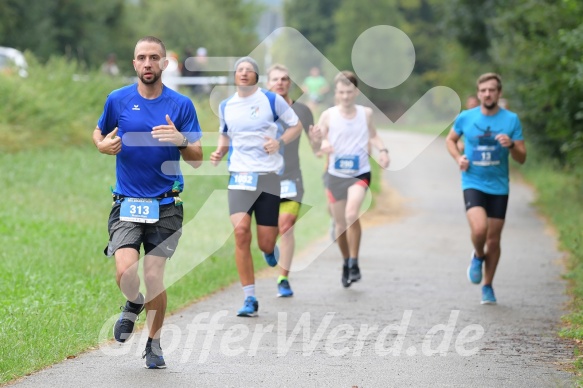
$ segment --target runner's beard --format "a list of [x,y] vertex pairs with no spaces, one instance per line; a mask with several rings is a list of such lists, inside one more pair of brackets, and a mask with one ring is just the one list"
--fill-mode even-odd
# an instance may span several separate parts
[[153,75],[151,79],[145,79],[143,75],[140,75],[139,77],[143,84],[153,84],[157,82],[161,77],[161,73],[157,74],[158,73],[153,73]]
[[492,110],[496,108],[498,104],[497,102],[494,102],[489,105],[484,104],[484,107],[488,110]]

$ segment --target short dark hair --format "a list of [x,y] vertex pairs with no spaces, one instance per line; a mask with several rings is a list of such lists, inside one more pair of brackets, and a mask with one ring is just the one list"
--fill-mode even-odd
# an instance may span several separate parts
[[502,88],[502,83],[500,75],[496,74],[497,73],[489,72],[491,73],[486,73],[481,75],[478,79],[476,85],[479,89],[479,85],[483,83],[493,79],[497,81],[498,85],[499,92]]
[[358,87],[358,81],[356,76],[353,72],[349,71],[342,71],[336,75],[334,79],[334,83],[335,87],[338,83],[341,83],[345,85],[348,85],[352,84],[356,87]]
[[163,57],[166,57],[166,48],[164,44],[159,38],[152,36],[146,36],[142,38],[136,43],[136,47],[139,43],[146,42],[150,42],[159,44],[161,48]]

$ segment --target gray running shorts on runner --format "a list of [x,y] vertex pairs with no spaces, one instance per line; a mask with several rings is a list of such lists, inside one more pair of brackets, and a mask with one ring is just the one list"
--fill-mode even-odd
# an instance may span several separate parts
[[160,205],[160,218],[156,223],[150,224],[125,221],[119,221],[121,204],[117,203],[112,206],[108,222],[109,240],[108,245],[103,252],[108,256],[113,256],[117,249],[126,247],[133,248],[140,252],[140,248],[143,244],[145,254],[150,255],[169,258],[173,255],[177,247],[182,232],[183,212],[183,205],[177,206],[173,203],[165,205]]

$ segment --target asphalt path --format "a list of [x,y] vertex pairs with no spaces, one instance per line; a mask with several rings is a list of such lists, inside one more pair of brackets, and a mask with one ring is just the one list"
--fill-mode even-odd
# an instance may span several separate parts
[[[243,299],[240,285],[233,285],[169,317],[166,322],[162,343],[168,368],[164,370],[145,370],[141,356],[146,338],[144,331],[137,332],[127,344],[107,343],[98,348],[29,376],[12,385],[20,387],[97,387],[112,386],[135,387],[443,387],[560,387],[573,385],[573,374],[569,370],[573,352],[573,345],[557,336],[567,300],[565,283],[561,278],[564,268],[555,237],[533,206],[534,191],[517,176],[512,179],[509,206],[502,242],[502,255],[494,285],[498,305],[480,305],[480,286],[470,284],[465,276],[471,249],[457,168],[446,151],[442,137],[432,141],[425,135],[396,132],[382,132],[394,163],[402,169],[384,172],[384,191],[374,211],[367,212],[361,248],[360,263],[363,279],[346,289],[340,285],[341,261],[337,246],[325,236],[297,255],[290,280],[295,292],[294,298],[276,298],[276,272],[270,269],[262,273],[256,284],[260,308],[258,318],[241,318],[234,316]],[[412,152],[419,155],[408,163]],[[429,144],[427,148],[419,150],[419,144]]]

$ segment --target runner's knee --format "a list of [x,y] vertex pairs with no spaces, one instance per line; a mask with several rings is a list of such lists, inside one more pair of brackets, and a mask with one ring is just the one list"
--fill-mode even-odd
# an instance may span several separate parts
[[358,209],[347,209],[345,215],[346,223],[347,225],[351,225],[357,221],[359,217],[359,213]]
[[293,233],[294,220],[291,219],[287,219],[282,221],[279,226],[279,231],[282,236],[288,232]]
[[252,235],[250,230],[247,226],[243,226],[237,225],[234,229],[234,234],[236,243],[238,246],[243,245],[250,245]]

